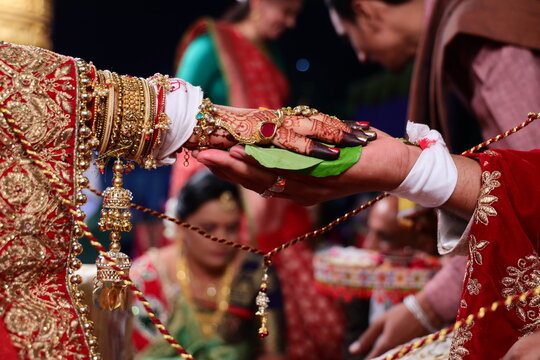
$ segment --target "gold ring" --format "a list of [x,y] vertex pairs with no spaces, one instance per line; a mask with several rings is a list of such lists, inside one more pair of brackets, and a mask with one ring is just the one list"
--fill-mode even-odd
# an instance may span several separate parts
[[275,194],[283,192],[285,188],[286,184],[286,179],[280,176],[278,176],[276,180],[272,186],[267,189],[262,193],[258,194],[264,198],[270,198],[274,196]]

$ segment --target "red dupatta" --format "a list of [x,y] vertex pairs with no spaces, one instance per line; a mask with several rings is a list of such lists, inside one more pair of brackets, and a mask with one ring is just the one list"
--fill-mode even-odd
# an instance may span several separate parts
[[[489,306],[492,302],[511,295],[516,295],[540,285],[540,261],[538,254],[540,247],[540,188],[538,184],[540,180],[540,150],[521,152],[509,150],[487,151],[478,157],[482,170],[482,186],[472,221],[472,226],[468,236],[469,257],[458,318],[463,319],[469,314],[476,314],[481,306]],[[461,328],[456,333],[452,345],[450,358],[454,360],[475,359],[500,359],[519,338],[540,328],[540,295],[502,308],[498,311]]]
[[215,43],[218,56],[228,88],[229,105],[237,107],[250,108],[264,107],[269,108],[280,108],[285,104],[290,92],[287,80],[281,71],[263,50],[241,34],[230,24],[205,18],[198,21],[187,33],[181,43],[177,52],[176,61],[178,65],[186,49],[193,40],[202,34],[210,33]]

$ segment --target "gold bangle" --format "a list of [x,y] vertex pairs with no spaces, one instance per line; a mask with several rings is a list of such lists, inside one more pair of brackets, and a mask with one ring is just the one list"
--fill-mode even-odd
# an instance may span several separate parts
[[153,127],[157,116],[157,94],[154,85],[146,81],[149,91],[149,100],[150,98],[149,109],[150,111],[148,119],[150,126],[152,126],[151,130],[152,130],[149,134],[145,135],[147,138],[142,154],[140,156],[141,162],[142,160],[144,164],[144,158],[151,154],[152,147],[154,138],[154,133],[155,131]]
[[143,105],[142,103],[144,114],[143,112],[143,117],[142,126],[140,132],[140,137],[138,146],[135,155],[135,159],[139,160],[146,146],[150,139],[153,130],[150,117],[150,92],[148,84],[146,81],[142,80],[140,83],[143,89],[144,96]]
[[114,114],[115,112],[115,99],[116,93],[113,80],[112,74],[108,71],[103,71],[103,77],[105,82],[104,86],[106,86],[109,91],[106,103],[107,110],[105,116],[102,117],[102,123],[100,129],[100,135],[99,139],[100,141],[99,154],[104,154],[107,149],[109,143],[111,139],[111,133],[112,129],[115,124]]

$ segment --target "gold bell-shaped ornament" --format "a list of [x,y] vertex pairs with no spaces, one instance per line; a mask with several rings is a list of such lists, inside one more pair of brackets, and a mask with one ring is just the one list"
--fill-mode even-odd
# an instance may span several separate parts
[[[119,242],[121,238],[121,232],[128,232],[132,230],[130,206],[133,196],[129,190],[122,188],[123,182],[123,174],[125,167],[120,159],[117,159],[113,167],[114,176],[113,181],[113,186],[106,189],[103,194],[104,199],[101,214],[101,218],[98,223],[100,231],[111,231],[109,235],[111,242],[107,256],[113,260],[115,265],[127,276],[131,266],[131,262],[128,256],[120,251],[121,247]],[[102,254],[96,259],[97,275],[94,281],[93,302],[100,309],[114,310],[120,308],[125,311],[127,307],[128,295],[128,290],[125,284],[122,276]]]

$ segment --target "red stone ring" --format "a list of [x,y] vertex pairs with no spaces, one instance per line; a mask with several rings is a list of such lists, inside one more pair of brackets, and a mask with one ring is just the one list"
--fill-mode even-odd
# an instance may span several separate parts
[[264,191],[264,192],[258,195],[262,196],[264,198],[269,198],[273,197],[276,193],[280,193],[284,191],[286,184],[286,179],[280,176],[279,175],[273,185]]
[[283,113],[280,109],[276,111],[278,117],[270,121],[265,121],[260,123],[258,129],[259,137],[258,142],[262,144],[266,144],[271,142],[275,135],[279,126],[283,123]]

